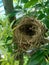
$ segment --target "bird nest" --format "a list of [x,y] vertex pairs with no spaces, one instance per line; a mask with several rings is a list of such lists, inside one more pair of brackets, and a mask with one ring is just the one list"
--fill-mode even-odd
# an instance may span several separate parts
[[38,48],[42,45],[44,44],[44,39],[46,31],[46,29],[44,25],[43,26],[43,22],[42,24],[39,20],[37,20],[31,17],[25,17],[23,18],[22,18],[15,28],[14,31],[14,42],[18,47],[18,49],[23,51],[24,52],[28,50],[30,50],[34,48]]

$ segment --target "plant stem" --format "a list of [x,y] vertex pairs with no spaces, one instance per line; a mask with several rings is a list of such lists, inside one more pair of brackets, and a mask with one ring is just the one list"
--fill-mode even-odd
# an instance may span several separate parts
[[24,61],[23,57],[23,53],[20,53],[19,60],[19,65],[23,65]]

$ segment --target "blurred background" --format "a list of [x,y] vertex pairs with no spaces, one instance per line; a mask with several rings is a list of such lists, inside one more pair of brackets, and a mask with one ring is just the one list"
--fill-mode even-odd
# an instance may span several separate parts
[[30,56],[29,56],[25,54],[23,55],[24,59],[24,64],[22,62],[23,59],[21,59],[21,63],[19,63],[19,60],[17,60],[13,57],[17,55],[18,54],[13,51],[17,49],[17,47],[13,44],[12,39],[13,41],[13,29],[15,26],[15,24],[18,24],[18,19],[19,21],[21,17],[22,18],[24,16],[28,16],[33,17],[41,21],[42,23],[43,21],[43,23],[46,27],[48,29],[48,33],[47,31],[46,36],[48,39],[49,41],[49,0],[0,0],[0,65],[45,65],[49,65],[49,43],[46,44],[48,45],[43,46],[43,48],[37,51],[36,54],[32,55],[31,59]]

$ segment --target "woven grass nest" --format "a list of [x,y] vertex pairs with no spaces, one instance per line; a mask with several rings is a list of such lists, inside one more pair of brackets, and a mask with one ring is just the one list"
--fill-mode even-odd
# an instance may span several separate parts
[[30,50],[34,48],[38,48],[42,45],[44,45],[45,41],[44,36],[45,38],[45,34],[47,31],[46,27],[42,24],[44,23],[42,23],[38,20],[35,19],[31,17],[25,17],[23,18],[22,18],[15,28],[14,31],[14,40],[15,44],[19,45],[18,46],[18,49],[23,51],[24,52],[28,50]]

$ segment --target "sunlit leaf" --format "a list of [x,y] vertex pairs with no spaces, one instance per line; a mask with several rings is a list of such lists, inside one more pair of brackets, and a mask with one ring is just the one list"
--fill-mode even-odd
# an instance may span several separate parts
[[25,4],[24,7],[27,8],[34,5],[39,1],[37,0],[31,0]]

